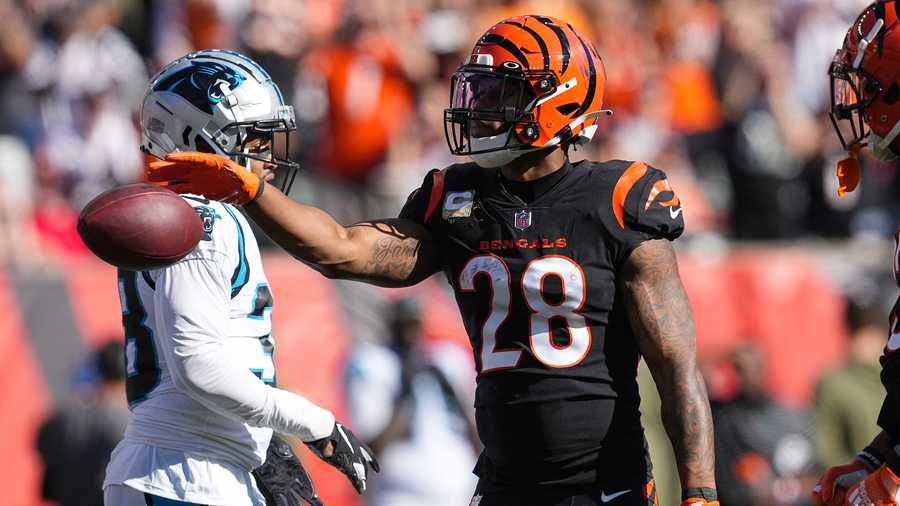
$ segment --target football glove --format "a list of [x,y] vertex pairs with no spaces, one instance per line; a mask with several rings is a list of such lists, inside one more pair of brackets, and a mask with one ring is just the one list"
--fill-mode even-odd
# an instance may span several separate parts
[[191,193],[205,196],[209,199],[241,205],[249,203],[256,199],[262,192],[264,185],[262,178],[228,158],[216,154],[196,152],[172,152],[167,155],[164,161],[151,162],[145,172],[145,180],[167,188],[178,193]]
[[306,504],[313,506],[325,506],[316,493],[311,479],[288,443],[277,435],[273,434],[267,453],[266,459],[262,466],[254,469],[253,474],[259,488],[266,500],[266,506],[295,506]]
[[887,465],[883,465],[874,472],[868,475],[865,479],[849,488],[845,497],[844,506],[900,506],[900,479]]
[[681,506],[719,506],[719,501],[713,501],[711,502],[701,498],[689,498],[681,502]]
[[346,475],[358,493],[362,494],[366,489],[368,466],[378,473],[380,468],[373,452],[365,445],[361,443],[351,431],[340,423],[336,423],[330,436],[314,441],[306,443],[315,454],[323,460],[333,466]]
[[812,493],[812,499],[815,506],[835,506],[843,503],[841,495],[836,492],[839,490],[845,490],[862,480],[870,473],[870,470],[864,461],[857,457],[851,463],[832,467],[827,470],[814,487]]

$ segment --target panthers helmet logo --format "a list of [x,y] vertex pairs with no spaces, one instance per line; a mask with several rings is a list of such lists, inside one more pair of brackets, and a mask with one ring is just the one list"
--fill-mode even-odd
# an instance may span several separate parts
[[224,98],[220,86],[224,83],[229,89],[233,90],[241,85],[246,78],[236,69],[217,62],[205,61],[192,61],[190,65],[157,82],[153,89],[155,91],[166,91],[175,93],[184,98],[201,111],[212,114],[214,105],[218,103]]

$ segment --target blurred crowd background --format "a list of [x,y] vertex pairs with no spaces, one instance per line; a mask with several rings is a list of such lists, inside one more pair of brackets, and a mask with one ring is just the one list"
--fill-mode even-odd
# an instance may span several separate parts
[[[108,346],[121,338],[113,272],[91,256],[74,231],[78,212],[92,197],[113,186],[139,180],[144,163],[136,120],[147,79],[166,63],[197,48],[241,50],[266,67],[296,110],[299,126],[293,157],[305,168],[293,187],[292,197],[324,208],[344,223],[394,215],[428,170],[453,163],[444,141],[442,111],[449,99],[449,77],[485,28],[512,14],[540,14],[563,18],[596,42],[608,71],[604,105],[613,110],[592,143],[573,153],[574,159],[642,159],[667,172],[685,207],[687,234],[677,243],[683,276],[694,307],[701,359],[709,382],[717,428],[719,488],[725,505],[802,505],[820,469],[847,460],[876,433],[875,418],[884,392],[878,380],[878,357],[887,335],[887,314],[897,290],[891,275],[892,238],[900,213],[898,166],[865,158],[862,188],[840,199],[836,195],[835,162],[844,156],[826,114],[830,103],[827,68],[846,31],[867,0],[559,0],[553,1],[461,0],[0,0],[0,300],[10,311],[0,330],[0,349],[14,366],[2,369],[0,455],[23,464],[1,484],[12,504],[96,504],[83,487],[102,477],[103,455],[121,427],[124,399],[114,381]],[[340,413],[379,450],[384,465],[367,498],[368,504],[388,506],[466,504],[475,482],[469,471],[480,448],[470,420],[474,378],[467,342],[442,280],[400,292],[325,280],[272,248],[266,260],[273,281],[280,381]],[[642,370],[643,411],[664,505],[677,504],[678,490],[651,378]],[[353,494],[334,472],[309,461],[327,504],[357,504]]]

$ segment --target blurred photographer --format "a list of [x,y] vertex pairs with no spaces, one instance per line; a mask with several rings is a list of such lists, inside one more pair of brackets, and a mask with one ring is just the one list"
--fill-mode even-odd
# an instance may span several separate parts
[[43,462],[45,471],[42,481],[42,495],[44,499],[57,502],[61,506],[103,506],[102,483],[111,452],[121,439],[127,424],[129,414],[125,402],[125,366],[124,349],[120,338],[99,348],[90,364],[88,373],[95,381],[91,390],[77,397],[76,401],[58,408],[40,427],[37,442],[37,448]]
[[390,334],[385,344],[360,343],[350,356],[346,372],[347,392],[350,416],[359,436],[378,454],[382,467],[380,475],[372,480],[365,501],[372,506],[415,506],[425,504],[435,506],[467,504],[476,483],[471,471],[480,448],[474,425],[471,400],[463,393],[472,391],[471,363],[462,347],[444,343],[426,345],[421,342],[421,315],[418,301],[407,297],[393,304],[388,326]]

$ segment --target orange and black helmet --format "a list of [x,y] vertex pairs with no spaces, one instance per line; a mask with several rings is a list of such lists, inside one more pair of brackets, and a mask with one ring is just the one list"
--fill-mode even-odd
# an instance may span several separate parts
[[838,174],[841,179],[841,192],[854,190],[858,181],[858,165],[855,161],[856,155],[861,148],[868,145],[876,157],[883,160],[893,160],[899,155],[892,147],[900,132],[900,19],[897,14],[900,8],[895,0],[880,0],[869,5],[859,16],[850,28],[841,47],[837,52],[829,68],[832,96],[830,117],[841,142],[850,153],[850,158],[842,162]]
[[468,155],[484,166],[500,166],[529,151],[590,141],[596,131],[599,115],[612,113],[601,108],[606,77],[602,61],[595,47],[565,21],[544,16],[526,15],[509,18],[494,25],[478,40],[469,58],[452,77],[450,107],[445,110],[445,132],[450,150],[456,155]]

